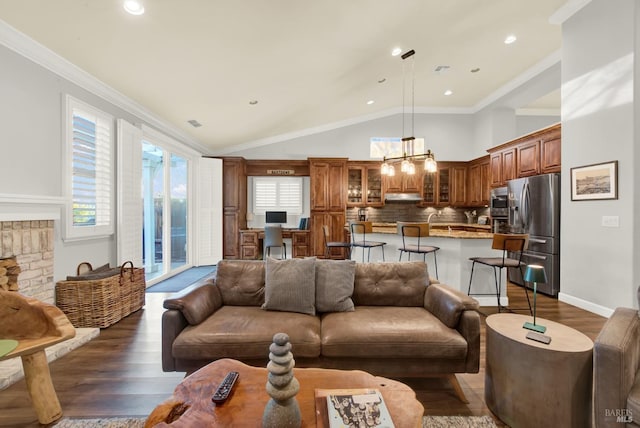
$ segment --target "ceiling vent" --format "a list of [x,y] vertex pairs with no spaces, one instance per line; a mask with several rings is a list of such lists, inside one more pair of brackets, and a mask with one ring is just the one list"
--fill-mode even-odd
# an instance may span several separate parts
[[192,120],[191,120],[186,121],[194,127],[197,128],[202,126],[203,125],[196,120],[194,119]]

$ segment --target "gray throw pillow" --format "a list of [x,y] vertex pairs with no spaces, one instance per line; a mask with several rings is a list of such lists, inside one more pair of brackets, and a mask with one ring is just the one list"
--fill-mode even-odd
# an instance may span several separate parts
[[356,262],[352,260],[322,260],[318,259],[316,262],[316,310],[319,312],[345,312],[354,310],[354,304],[351,298],[354,288],[354,282]]
[[265,280],[265,302],[261,307],[266,310],[287,311],[315,315],[315,266],[316,260],[312,258],[306,259],[295,259],[279,260],[268,257],[266,261]]

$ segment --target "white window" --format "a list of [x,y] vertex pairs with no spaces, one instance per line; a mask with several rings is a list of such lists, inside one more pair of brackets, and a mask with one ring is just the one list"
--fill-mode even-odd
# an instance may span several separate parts
[[255,177],[253,181],[253,187],[254,203],[253,212],[256,214],[264,214],[266,211],[275,210],[287,211],[288,214],[298,215],[302,214],[303,210],[302,193],[303,195],[303,181],[301,177]]
[[67,95],[66,100],[65,128],[66,132],[65,186],[67,199],[64,223],[64,240],[70,240],[106,236],[114,233],[114,179],[113,152],[114,118],[105,113],[75,99]]

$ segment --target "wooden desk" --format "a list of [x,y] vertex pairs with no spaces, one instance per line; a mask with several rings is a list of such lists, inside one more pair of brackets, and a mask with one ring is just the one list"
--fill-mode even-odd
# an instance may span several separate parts
[[531,322],[533,317],[517,314],[495,314],[486,318],[486,354],[485,401],[490,410],[509,426],[525,427],[591,427],[592,367],[593,342],[584,334],[567,326],[538,317],[535,323],[548,327],[544,335],[551,336],[551,343],[547,345],[525,338],[529,330],[522,328],[525,321]]
[[[266,368],[252,367],[232,359],[222,359],[214,362],[186,377],[176,388],[172,397],[157,407],[148,418],[145,427],[169,427],[173,428],[202,426],[215,427],[260,427],[264,410],[269,398],[265,388],[268,374]],[[315,389],[376,388],[381,392],[396,428],[416,428],[422,426],[423,406],[416,399],[414,391],[402,383],[381,377],[377,377],[362,371],[349,371],[307,368],[303,369],[294,368],[294,375],[300,383],[300,390],[296,397],[300,408],[302,419],[302,427],[316,427]],[[239,371],[239,377],[234,387],[232,394],[224,404],[218,406],[211,402],[211,398],[220,382],[229,371]],[[174,413],[182,413],[169,425],[164,422],[173,409],[183,409]]]
[[[255,260],[263,258],[263,249],[264,229],[250,229],[240,230],[240,258],[244,260]],[[283,238],[292,240],[292,257],[297,258],[306,257],[310,256],[310,230],[305,230],[282,228]]]

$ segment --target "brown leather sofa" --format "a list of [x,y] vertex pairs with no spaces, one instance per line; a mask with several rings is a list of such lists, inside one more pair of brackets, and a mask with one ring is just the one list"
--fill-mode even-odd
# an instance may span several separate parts
[[260,309],[265,300],[265,261],[224,260],[218,263],[217,276],[185,294],[165,300],[162,322],[162,362],[164,371],[193,371],[217,359],[233,358],[251,365],[267,366],[269,346],[275,333],[284,332],[289,335],[297,367],[314,367],[363,370],[377,375],[391,377],[420,377],[436,375],[448,375],[460,397],[465,400],[454,373],[478,373],[480,354],[480,324],[477,301],[458,291],[429,279],[426,265],[422,262],[360,263],[355,264],[352,299],[355,307],[353,311],[319,313],[314,315]]
[[615,427],[640,427],[640,320],[637,309],[625,308],[617,308],[614,313],[606,322],[594,343],[594,420],[596,428]]

